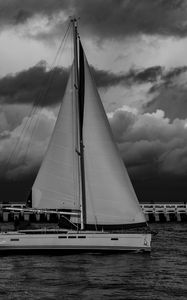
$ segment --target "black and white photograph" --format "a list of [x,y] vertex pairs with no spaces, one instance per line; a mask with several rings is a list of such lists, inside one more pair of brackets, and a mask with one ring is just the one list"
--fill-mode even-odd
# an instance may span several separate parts
[[187,300],[187,0],[0,0],[0,234],[0,300],[54,300],[58,299],[71,300]]

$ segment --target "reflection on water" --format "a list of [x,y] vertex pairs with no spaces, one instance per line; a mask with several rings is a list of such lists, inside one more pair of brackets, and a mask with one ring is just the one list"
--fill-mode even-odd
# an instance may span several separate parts
[[153,224],[152,229],[158,230],[159,234],[153,238],[152,250],[151,254],[113,254],[109,255],[93,254],[86,254],[59,256],[44,256],[38,255],[0,257],[0,299],[105,299],[130,299],[134,300],[139,299],[147,299],[152,300],[161,299],[166,300],[178,299],[182,300],[186,299],[185,294],[187,291],[185,283],[187,278],[186,270],[187,252],[187,240],[186,236],[187,224],[168,223],[170,224]]

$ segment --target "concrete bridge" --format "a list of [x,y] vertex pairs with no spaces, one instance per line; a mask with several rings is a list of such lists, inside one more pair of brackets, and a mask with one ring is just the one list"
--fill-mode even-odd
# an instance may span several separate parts
[[151,204],[143,204],[142,202],[141,206],[144,213],[148,222],[157,222],[161,221],[163,222],[176,221],[180,222],[181,221],[187,221],[187,204],[185,203],[171,203],[163,204],[159,203]]
[[[166,204],[158,203],[151,204],[147,203],[142,203],[140,204],[148,222],[168,222],[175,221],[179,222],[183,221],[187,221],[187,203],[164,203]],[[39,213],[24,211],[19,212],[14,210],[14,208],[22,208],[22,209],[26,208],[24,204],[13,203],[11,204],[0,204],[0,222],[12,222],[17,218],[21,220],[33,222],[58,222],[60,215],[56,214],[50,214],[50,210],[46,213]],[[12,208],[12,211],[6,211],[6,207]]]

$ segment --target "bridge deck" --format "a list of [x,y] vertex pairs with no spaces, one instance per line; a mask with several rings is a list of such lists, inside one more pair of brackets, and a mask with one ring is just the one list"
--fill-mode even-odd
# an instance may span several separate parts
[[[187,203],[156,203],[152,204],[146,203],[140,203],[141,207],[145,215],[148,222],[152,222],[167,221],[165,222],[174,221],[187,221]],[[20,208],[25,209],[25,204],[11,203],[13,204],[0,204],[0,222],[5,222],[14,221],[16,217],[20,220],[36,222],[58,222],[59,218],[58,214],[56,215],[48,213],[40,213],[40,214],[32,212],[28,212],[20,211],[22,212],[14,211],[13,212],[14,208]],[[6,207],[11,207],[12,211],[6,211]]]

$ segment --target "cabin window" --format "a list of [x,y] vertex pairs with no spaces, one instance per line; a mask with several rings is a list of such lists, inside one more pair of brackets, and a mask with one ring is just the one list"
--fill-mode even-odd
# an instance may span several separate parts
[[78,236],[78,238],[86,238],[86,236]]
[[16,238],[12,238],[12,239],[9,240],[11,241],[18,241],[20,240]]
[[67,238],[67,236],[58,236],[58,238]]
[[118,238],[111,238],[111,240],[118,240]]
[[76,236],[68,236],[68,238],[76,238]]

